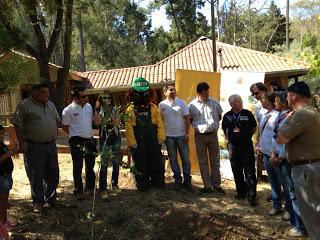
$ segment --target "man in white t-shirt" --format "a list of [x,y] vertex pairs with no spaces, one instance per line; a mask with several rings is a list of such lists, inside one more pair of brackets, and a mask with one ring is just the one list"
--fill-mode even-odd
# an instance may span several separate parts
[[[189,191],[193,192],[191,181],[190,170],[190,164],[188,143],[189,139],[188,134],[189,134],[190,126],[189,111],[185,102],[182,100],[176,97],[176,91],[174,85],[168,85],[163,88],[166,99],[159,103],[159,107],[158,108],[164,121],[166,132],[166,147],[168,152],[168,156],[170,161],[171,168],[174,174],[175,184],[175,190],[179,190],[183,186]],[[182,160],[183,178],[183,185],[182,184],[182,180],[180,167],[178,163],[177,156],[177,149]]]
[[73,98],[73,102],[64,109],[62,115],[62,129],[69,134],[69,141],[73,164],[74,192],[75,195],[78,200],[83,200],[83,189],[82,176],[83,160],[85,161],[86,183],[85,189],[93,191],[95,186],[95,173],[93,169],[95,164],[96,140],[93,138],[92,131],[93,111],[91,105],[87,101],[87,97],[85,93],[85,88],[81,87],[73,87],[71,94]]

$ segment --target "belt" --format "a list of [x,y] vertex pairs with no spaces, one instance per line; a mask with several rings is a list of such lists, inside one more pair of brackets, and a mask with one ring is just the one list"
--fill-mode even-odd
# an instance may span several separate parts
[[312,160],[304,160],[293,163],[291,161],[291,165],[294,166],[298,166],[312,163],[319,162],[320,160],[320,159],[314,159]]
[[206,132],[202,133],[196,131],[196,133],[203,135],[208,135],[214,133],[215,131]]
[[29,140],[24,140],[28,143],[37,144],[50,144],[56,142],[54,141],[40,142]]

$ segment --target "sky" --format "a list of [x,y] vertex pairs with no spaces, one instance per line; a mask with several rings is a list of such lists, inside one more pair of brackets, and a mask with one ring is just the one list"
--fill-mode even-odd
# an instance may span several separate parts
[[[167,31],[170,29],[170,22],[167,18],[166,16],[164,7],[163,7],[159,10],[157,10],[152,13],[152,29],[157,28],[161,26]],[[210,4],[206,0],[206,5],[200,10],[206,17],[209,22],[210,22],[211,16],[211,10]],[[285,14],[286,8],[286,1],[284,0],[274,0],[275,4],[280,8],[283,14]],[[152,0],[140,0],[140,6],[145,7],[147,7],[149,3]],[[265,0],[258,0],[258,4],[262,4]],[[290,4],[294,3],[294,2],[298,0],[290,0]],[[220,5],[222,2],[224,1],[220,1]]]

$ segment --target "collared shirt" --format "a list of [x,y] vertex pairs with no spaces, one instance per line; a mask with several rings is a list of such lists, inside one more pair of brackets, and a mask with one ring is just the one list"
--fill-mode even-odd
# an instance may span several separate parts
[[290,111],[291,110],[285,110],[281,112],[280,112],[277,117],[275,121],[275,125],[274,134],[275,134],[272,140],[272,151],[277,154],[282,158],[286,158],[285,149],[285,144],[281,144],[277,143],[276,138],[276,133],[281,126],[285,123],[287,117]]
[[159,103],[159,107],[158,108],[164,120],[165,127],[166,131],[166,136],[174,137],[185,136],[186,134],[186,126],[185,117],[189,115],[189,111],[187,106],[185,102],[181,99],[175,98],[172,102],[167,99],[164,100]]
[[278,111],[274,110],[273,110],[263,115],[259,127],[260,136],[259,147],[261,152],[265,154],[270,156],[272,151],[272,139],[274,135],[274,133],[275,121],[278,115]]
[[211,97],[209,97],[207,101],[203,101],[201,100],[197,97],[189,103],[188,107],[190,115],[192,119],[192,125],[195,130],[196,131],[202,133],[217,131],[219,127],[219,120],[220,122],[219,116],[223,111],[218,101],[217,101]]
[[93,111],[91,106],[88,102],[83,106],[82,106],[78,104],[73,101],[73,102],[66,107],[63,111],[62,116],[62,124],[64,125],[68,125],[69,127],[69,137],[73,137],[76,136],[86,138],[90,138],[94,135],[92,133],[92,129]]
[[290,141],[285,145],[287,156],[287,158],[290,163],[299,163],[300,161],[320,159],[320,113],[311,106],[302,106],[289,116],[283,126],[278,130]]
[[28,98],[23,100],[18,106],[15,113],[11,119],[11,123],[21,128],[23,133],[24,140],[38,142],[50,142],[56,140],[57,136],[58,123],[60,122],[60,118],[54,105],[50,100],[44,104],[38,102],[31,96]]

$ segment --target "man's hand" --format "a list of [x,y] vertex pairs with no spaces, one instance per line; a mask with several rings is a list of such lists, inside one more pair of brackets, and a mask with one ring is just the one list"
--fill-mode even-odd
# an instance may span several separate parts
[[184,141],[182,142],[187,143],[189,142],[189,136],[187,135],[184,136]]

